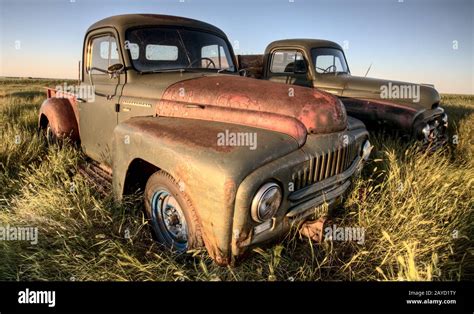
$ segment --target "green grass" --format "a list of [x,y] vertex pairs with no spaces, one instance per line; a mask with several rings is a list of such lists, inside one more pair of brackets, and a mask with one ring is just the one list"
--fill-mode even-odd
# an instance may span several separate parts
[[[45,97],[42,87],[58,85],[60,81],[22,80],[0,80],[0,226],[31,226],[39,228],[39,241],[35,246],[25,241],[0,241],[0,280],[157,280],[356,280],[474,280],[474,266],[473,250],[474,166],[474,115],[473,96],[443,95],[442,104],[450,116],[450,133],[457,136],[457,145],[431,156],[417,152],[416,147],[379,134],[371,138],[377,148],[356,187],[342,208],[333,213],[332,222],[336,225],[365,228],[365,243],[361,245],[354,242],[327,241],[318,246],[292,235],[276,246],[258,248],[236,268],[215,266],[205,251],[195,251],[192,256],[180,256],[160,250],[153,241],[141,210],[136,199],[130,199],[119,205],[109,198],[103,198],[75,171],[84,157],[69,145],[47,149],[36,133],[37,111]],[[125,233],[131,234],[127,240]]]

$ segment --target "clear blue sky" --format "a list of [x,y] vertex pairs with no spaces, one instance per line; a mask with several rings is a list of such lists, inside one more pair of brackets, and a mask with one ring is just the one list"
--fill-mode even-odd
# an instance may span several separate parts
[[[206,21],[222,29],[228,36],[231,42],[238,41],[240,46],[236,53],[261,53],[270,41],[286,38],[319,38],[333,40],[342,45],[347,42],[349,48],[345,50],[352,73],[356,75],[364,75],[369,65],[373,63],[369,76],[423,83],[433,83],[440,92],[474,94],[473,72],[474,68],[473,34],[474,0],[252,0],[160,0],[148,1],[94,0],[0,0],[0,76],[23,76],[69,78],[77,78],[77,62],[80,58],[84,33],[93,22],[108,16],[127,13],[151,13],[177,15]],[[457,41],[458,49],[453,49],[453,41]]]

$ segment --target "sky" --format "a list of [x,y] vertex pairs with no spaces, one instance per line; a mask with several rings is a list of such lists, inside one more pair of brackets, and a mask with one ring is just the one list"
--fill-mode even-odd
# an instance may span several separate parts
[[132,13],[149,13],[175,15],[201,20],[217,26],[227,34],[236,54],[262,53],[271,41],[288,38],[316,38],[334,41],[345,47],[345,52],[352,74],[364,76],[368,68],[372,65],[368,76],[393,80],[433,84],[440,92],[451,93],[474,94],[474,24],[474,0],[252,0],[156,0],[150,1],[128,0],[0,0],[0,76],[44,77],[51,78],[77,78],[78,62],[81,58],[83,38],[88,27],[96,21],[112,15]]

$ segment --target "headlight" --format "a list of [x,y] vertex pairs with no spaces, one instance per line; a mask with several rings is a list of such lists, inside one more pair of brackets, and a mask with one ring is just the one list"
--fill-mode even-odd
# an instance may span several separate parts
[[367,161],[370,155],[371,151],[373,147],[370,143],[369,140],[366,140],[364,143],[364,144],[361,151],[361,156],[363,160]]
[[426,124],[426,125],[421,131],[425,138],[425,139],[429,139],[430,134],[431,130],[430,126],[428,125],[430,124]]
[[278,209],[281,203],[282,197],[281,189],[277,184],[272,182],[264,184],[257,192],[254,197],[252,202],[251,211],[252,218],[257,222],[262,222],[271,218],[272,218]]

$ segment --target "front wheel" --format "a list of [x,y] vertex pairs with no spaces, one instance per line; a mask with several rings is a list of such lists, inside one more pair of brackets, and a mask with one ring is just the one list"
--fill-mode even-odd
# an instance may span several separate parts
[[158,171],[151,176],[146,185],[144,196],[145,206],[145,210],[157,239],[161,244],[168,248],[181,253],[202,246],[201,232],[199,223],[189,198],[184,191],[181,191],[177,182],[167,173],[162,171]]

